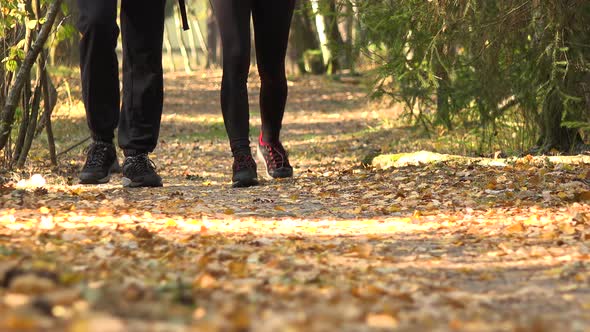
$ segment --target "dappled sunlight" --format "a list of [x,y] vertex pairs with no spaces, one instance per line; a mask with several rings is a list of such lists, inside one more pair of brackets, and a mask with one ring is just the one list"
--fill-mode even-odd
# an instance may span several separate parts
[[[310,76],[291,82],[291,99],[283,133],[295,172],[293,179],[273,180],[266,178],[262,163],[257,163],[261,186],[238,190],[230,188],[231,155],[218,105],[218,71],[192,75],[167,74],[167,101],[159,145],[152,155],[165,186],[149,190],[121,188],[121,175],[115,174],[109,184],[94,186],[78,185],[76,176],[84,158],[82,146],[62,157],[62,166],[53,172],[45,168],[22,171],[0,185],[0,282],[11,286],[0,289],[0,328],[23,321],[61,327],[63,323],[75,326],[119,324],[133,316],[164,323],[163,329],[185,331],[173,322],[184,322],[204,331],[236,322],[250,321],[253,327],[284,326],[362,326],[367,322],[395,326],[411,322],[428,330],[437,325],[443,329],[483,331],[491,326],[513,331],[517,326],[505,319],[515,313],[535,312],[552,321],[588,310],[590,301],[586,291],[590,276],[587,263],[590,258],[590,169],[586,157],[484,159],[438,154],[432,142],[410,128],[402,128],[389,121],[399,108],[374,113],[356,88]],[[55,122],[60,150],[87,136],[81,115],[60,118]],[[253,139],[258,131],[256,79],[251,90]],[[539,316],[526,313],[518,319],[535,321]],[[138,325],[129,330],[147,331],[154,326]],[[50,319],[37,311],[48,312],[62,320]],[[392,153],[372,158],[376,151]]]
[[193,115],[187,115],[172,113],[174,114],[164,114],[162,118],[164,123],[168,125],[177,124],[183,125],[188,124],[196,124],[194,123],[200,124],[204,126],[211,125],[216,125],[223,124],[223,119],[221,114],[216,114],[216,116],[206,115],[197,116]]
[[[244,297],[256,297],[282,304],[314,303],[305,314],[325,318],[327,303],[342,315],[344,308],[386,301],[399,310],[399,319],[423,319],[429,309],[443,314],[457,311],[469,315],[493,312],[508,313],[531,301],[552,308],[559,307],[559,313],[579,310],[589,303],[576,293],[584,288],[590,277],[583,264],[590,256],[588,248],[579,239],[587,236],[590,227],[584,218],[590,213],[590,207],[576,203],[550,208],[532,206],[527,208],[452,209],[363,217],[372,211],[348,211],[358,217],[276,216],[294,209],[256,195],[247,206],[264,205],[264,211],[224,206],[229,200],[242,201],[245,193],[216,188],[217,196],[201,196],[212,187],[194,188],[202,199],[184,198],[178,190],[161,200],[166,189],[150,191],[149,199],[139,200],[146,192],[103,186],[99,189],[74,186],[80,200],[76,203],[37,200],[39,208],[13,208],[0,210],[0,250],[6,254],[0,262],[0,269],[18,264],[24,269],[40,269],[59,275],[60,290],[82,279],[89,283],[86,292],[104,294],[100,299],[80,298],[79,292],[56,295],[69,317],[88,314],[91,305],[95,310],[162,320],[161,311],[143,311],[141,303],[161,308],[176,318],[188,316],[221,319],[223,306],[229,302],[258,307],[251,302],[241,302]],[[185,289],[210,305],[189,310],[180,299],[168,296]],[[32,297],[6,298],[4,304],[12,307],[26,305]],[[221,210],[195,212],[208,200]],[[64,190],[61,186],[49,186],[47,195]],[[355,320],[356,312],[346,311],[342,317]],[[27,281],[39,287],[44,278]]]

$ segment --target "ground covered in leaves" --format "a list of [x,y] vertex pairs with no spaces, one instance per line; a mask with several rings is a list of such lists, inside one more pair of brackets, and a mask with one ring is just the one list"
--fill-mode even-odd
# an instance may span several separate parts
[[[385,167],[362,164],[361,160],[395,141],[406,141],[405,151],[415,150],[410,131],[387,124],[396,111],[369,105],[360,86],[307,77],[292,81],[284,139],[297,172],[294,179],[279,181],[264,180],[259,187],[238,190],[229,188],[230,157],[218,106],[219,72],[204,72],[197,75],[166,75],[166,106],[161,141],[154,158],[165,181],[165,188],[150,190],[123,189],[117,176],[110,184],[94,187],[75,184],[76,171],[83,160],[80,148],[62,158],[60,167],[52,172],[44,168],[20,174],[8,174],[0,190],[0,331],[266,331],[590,331],[590,167],[582,162],[529,157],[484,163],[454,159],[438,162],[397,164]],[[80,114],[57,114],[63,133],[85,126]],[[258,84],[251,84],[252,124],[259,124],[257,106]],[[77,141],[74,136],[61,143],[61,150]]]

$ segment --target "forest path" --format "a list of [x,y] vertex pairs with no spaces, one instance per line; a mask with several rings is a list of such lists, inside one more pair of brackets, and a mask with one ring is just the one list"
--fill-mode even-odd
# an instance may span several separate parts
[[[41,329],[61,331],[367,331],[372,330],[431,331],[590,331],[590,199],[588,166],[554,164],[526,157],[503,166],[482,166],[453,162],[379,170],[360,166],[362,157],[395,139],[408,139],[406,130],[388,127],[382,119],[393,118],[393,111],[371,111],[360,87],[311,77],[290,82],[291,96],[285,120],[284,140],[296,170],[295,179],[279,181],[264,180],[258,188],[230,189],[229,179],[231,161],[218,104],[219,72],[205,72],[194,75],[166,75],[166,104],[160,144],[153,157],[165,182],[165,188],[149,190],[122,189],[118,175],[110,184],[93,187],[69,184],[80,164],[81,155],[74,156],[66,176],[47,175],[48,185],[17,190],[9,183],[0,190],[0,331]],[[252,124],[258,124],[257,100],[258,84],[251,84]]]

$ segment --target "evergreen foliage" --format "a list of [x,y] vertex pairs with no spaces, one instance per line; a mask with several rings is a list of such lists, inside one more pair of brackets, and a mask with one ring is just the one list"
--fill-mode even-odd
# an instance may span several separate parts
[[406,116],[428,128],[438,125],[451,129],[457,125],[476,130],[482,138],[482,142],[491,144],[500,126],[510,126],[530,140],[523,145],[538,145],[539,152],[547,152],[553,149],[570,152],[583,148],[579,135],[580,129],[587,129],[590,103],[590,2],[583,0],[506,0],[499,1],[473,0],[460,1],[455,0],[371,0],[360,3],[361,22],[366,40],[358,41],[365,52],[378,63],[376,95],[389,95],[406,105]]

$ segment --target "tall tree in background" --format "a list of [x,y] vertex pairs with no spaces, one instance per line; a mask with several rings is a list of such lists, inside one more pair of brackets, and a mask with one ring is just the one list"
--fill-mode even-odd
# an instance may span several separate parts
[[305,67],[304,60],[305,52],[311,50],[318,50],[320,47],[315,27],[312,19],[313,17],[313,13],[309,4],[302,1],[299,1],[294,13],[290,40],[289,53],[289,57],[292,63],[297,63],[299,70],[302,74],[308,70]]
[[220,39],[216,19],[213,11],[209,3],[208,5],[206,25],[207,27],[207,46],[208,50],[206,67],[209,68],[220,64],[219,56],[220,57],[219,49]]
[[315,20],[323,58],[326,69],[328,74],[335,74],[340,68],[340,63],[339,56],[340,47],[343,43],[342,37],[338,28],[338,22],[339,12],[337,9],[336,0],[311,0],[313,12],[315,16]]
[[347,54],[345,45],[339,29],[339,19],[341,16],[341,8],[340,3],[335,0],[323,0],[325,11],[324,17],[328,42],[328,47],[331,48],[331,52],[333,56],[332,63],[332,68],[328,68],[328,73],[331,74],[335,73],[341,69],[345,63],[349,62],[348,60],[344,60]]

